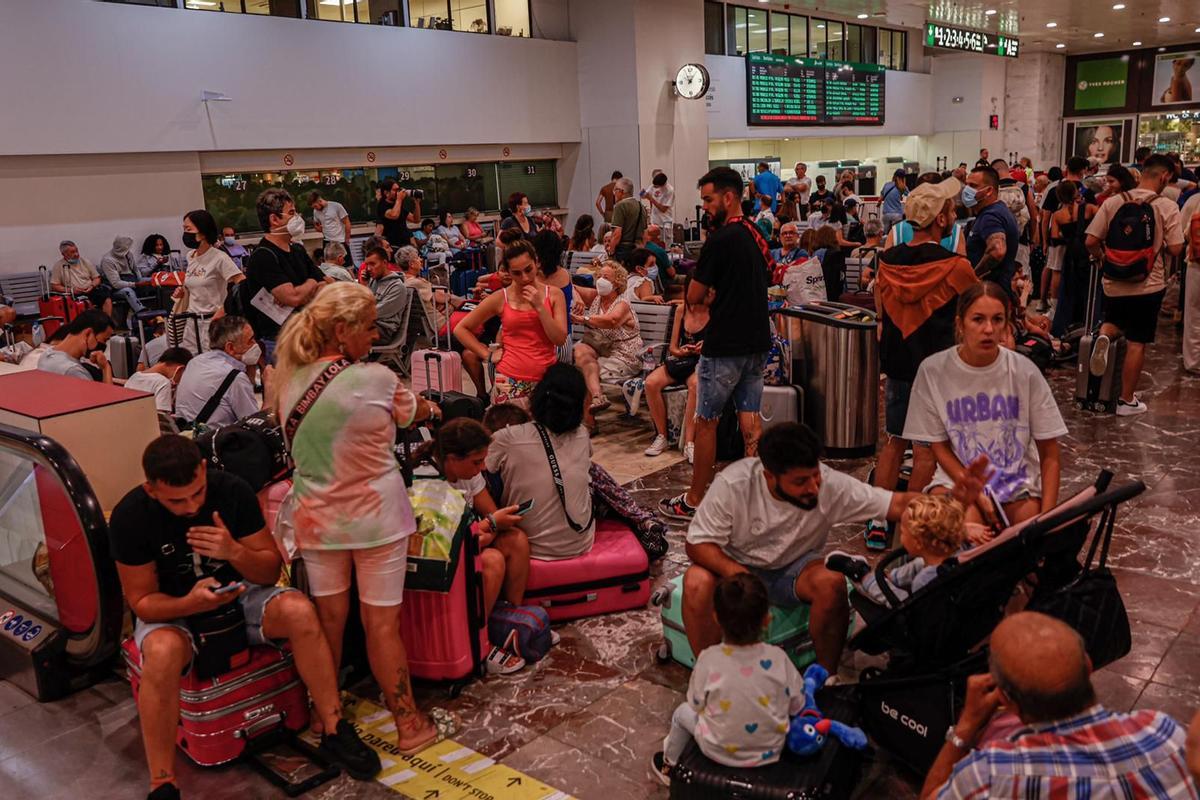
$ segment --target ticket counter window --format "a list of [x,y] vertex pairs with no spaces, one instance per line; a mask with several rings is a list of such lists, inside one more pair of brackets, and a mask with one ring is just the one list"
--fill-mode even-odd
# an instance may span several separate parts
[[400,25],[402,21],[401,0],[307,0],[307,18],[312,19],[369,24]]
[[183,5],[187,9],[191,10],[290,17],[296,18],[300,17],[299,0],[185,0]]
[[520,37],[531,37],[531,26],[529,0],[494,0],[494,4],[496,16],[495,25],[495,32],[499,35],[506,35]]

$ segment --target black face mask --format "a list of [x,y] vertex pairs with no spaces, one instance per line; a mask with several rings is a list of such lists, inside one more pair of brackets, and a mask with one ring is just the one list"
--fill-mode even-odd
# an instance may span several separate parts
[[182,241],[184,245],[190,249],[198,248],[199,242],[197,234],[190,232],[184,232],[182,236]]

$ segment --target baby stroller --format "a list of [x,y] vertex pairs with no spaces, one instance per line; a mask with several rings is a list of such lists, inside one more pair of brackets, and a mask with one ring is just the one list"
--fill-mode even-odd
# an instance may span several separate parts
[[[931,766],[942,745],[945,731],[957,721],[968,676],[987,671],[987,639],[1004,616],[1017,587],[1026,579],[1035,587],[1027,609],[1051,611],[1069,592],[1071,583],[1089,567],[1098,543],[1105,542],[1099,566],[1102,571],[1117,506],[1145,491],[1141,481],[1110,488],[1112,473],[1102,472],[1095,483],[1052,510],[1005,530],[992,541],[972,549],[943,564],[936,579],[901,602],[890,589],[883,572],[906,554],[901,548],[886,555],[876,567],[877,580],[887,602],[881,605],[862,593],[851,593],[851,603],[867,624],[848,642],[851,648],[873,655],[889,654],[887,668],[864,670],[857,688],[861,702],[862,726],[877,744],[923,775]],[[1125,630],[1122,644],[1119,629],[1105,641],[1108,662],[1128,652],[1128,624],[1122,606],[1116,615]],[[1077,557],[1091,532],[1093,516],[1101,517],[1084,567]]]

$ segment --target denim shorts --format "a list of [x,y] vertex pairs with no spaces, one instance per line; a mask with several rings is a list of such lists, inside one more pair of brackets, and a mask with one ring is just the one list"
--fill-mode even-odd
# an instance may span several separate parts
[[885,382],[885,430],[891,436],[899,438],[903,436],[913,383],[888,377]]
[[748,355],[713,357],[701,355],[696,370],[698,385],[696,416],[701,419],[712,420],[719,419],[728,400],[732,397],[738,412],[756,412],[760,410],[764,384],[763,373],[768,354],[764,352]]
[[784,608],[796,607],[806,602],[797,596],[795,586],[797,578],[810,563],[822,560],[823,556],[820,552],[814,551],[805,554],[787,566],[776,569],[749,567],[750,572],[760,578],[766,586],[769,600],[771,605]]
[[[272,600],[283,593],[297,591],[293,588],[257,585],[247,582],[246,589],[236,602],[240,603],[246,622],[248,644],[252,646],[260,646],[264,645],[280,647],[281,643],[265,638],[262,629],[266,606]],[[196,647],[186,623],[183,619],[149,623],[138,618],[132,635],[140,653],[145,638],[156,630],[164,628],[174,628],[180,631],[191,645],[194,653]]]

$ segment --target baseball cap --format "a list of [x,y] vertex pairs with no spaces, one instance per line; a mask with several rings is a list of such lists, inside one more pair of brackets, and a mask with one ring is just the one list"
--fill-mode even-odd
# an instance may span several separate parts
[[893,178],[902,177],[906,177],[907,174],[904,169],[896,169],[893,174]]
[[962,185],[956,178],[950,177],[938,183],[925,183],[918,186],[908,195],[904,205],[905,218],[910,221],[918,228],[928,227],[942,210],[947,201],[956,199],[962,190]]

